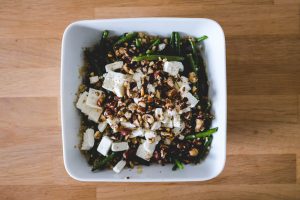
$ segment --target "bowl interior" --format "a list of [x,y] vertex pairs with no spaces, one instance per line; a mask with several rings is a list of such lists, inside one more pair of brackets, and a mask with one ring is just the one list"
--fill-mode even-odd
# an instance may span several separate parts
[[[142,18],[138,19],[93,20],[76,22],[68,26],[64,33],[62,45],[61,96],[63,144],[64,160],[66,169],[72,178],[83,181],[198,181],[211,179],[219,174],[222,170],[224,166],[226,157],[226,75],[225,52],[225,41],[224,34],[220,26],[214,21],[207,19],[160,18]],[[177,31],[187,35],[196,36],[206,35],[210,38],[204,41],[204,47],[203,52],[206,64],[208,76],[210,83],[209,95],[213,103],[212,109],[215,116],[212,127],[219,127],[218,131],[214,136],[211,150],[205,161],[198,165],[186,165],[184,170],[171,171],[172,165],[167,165],[163,167],[159,165],[143,166],[142,173],[137,173],[137,168],[133,169],[125,169],[120,174],[116,174],[111,170],[107,170],[95,173],[91,171],[84,157],[74,145],[78,145],[79,141],[78,131],[79,129],[80,119],[77,111],[73,104],[78,87],[81,81],[79,74],[79,69],[83,64],[83,48],[91,46],[99,40],[101,33],[105,29],[110,30],[112,34],[121,34],[125,32],[136,31],[143,31],[155,35],[169,36],[172,31]]]

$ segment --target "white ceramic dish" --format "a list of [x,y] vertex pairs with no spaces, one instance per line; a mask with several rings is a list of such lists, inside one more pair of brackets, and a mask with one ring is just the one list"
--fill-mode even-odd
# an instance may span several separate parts
[[[133,182],[151,182],[184,181],[202,181],[211,179],[220,174],[224,167],[226,158],[226,125],[227,107],[225,46],[225,40],[223,31],[219,24],[212,20],[199,18],[195,19],[185,18],[134,18],[130,19],[112,19],[80,21],[70,24],[65,30],[62,41],[61,68],[61,114],[64,164],[68,174],[76,180],[85,181]],[[75,99],[75,94],[81,81],[79,74],[79,69],[83,63],[83,48],[91,46],[99,40],[101,33],[105,29],[109,30],[114,34],[121,34],[125,32],[136,31],[144,31],[154,35],[158,35],[169,36],[172,31],[178,31],[184,34],[195,36],[207,35],[210,38],[204,41],[204,55],[206,62],[210,84],[210,89],[209,93],[213,103],[213,112],[215,116],[213,123],[213,127],[219,127],[218,131],[214,136],[211,150],[208,156],[203,163],[196,165],[186,165],[184,170],[171,171],[172,165],[161,166],[159,165],[144,166],[142,173],[137,173],[137,169],[125,169],[118,175],[111,170],[107,170],[93,173],[85,158],[80,152],[78,148],[73,147],[79,143],[78,131],[80,124],[80,118],[73,103]]]

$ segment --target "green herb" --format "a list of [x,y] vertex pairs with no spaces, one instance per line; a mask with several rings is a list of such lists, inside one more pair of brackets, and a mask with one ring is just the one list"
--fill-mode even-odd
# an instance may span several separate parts
[[176,159],[175,160],[175,165],[180,169],[184,169],[184,167],[183,163],[182,163]]
[[153,51],[152,48],[160,43],[160,39],[158,39],[154,40],[154,41],[150,46],[146,52],[146,54],[150,54],[154,52]]
[[92,171],[93,171],[104,168],[106,165],[108,163],[114,158],[115,154],[114,152],[112,153],[103,159],[101,159],[99,158],[94,161]]
[[139,38],[136,38],[135,40],[135,44],[137,48],[140,48],[141,46],[141,42]]

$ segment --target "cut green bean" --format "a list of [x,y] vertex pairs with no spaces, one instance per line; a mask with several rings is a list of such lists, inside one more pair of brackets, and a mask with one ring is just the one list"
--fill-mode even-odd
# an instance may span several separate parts
[[207,137],[217,132],[218,131],[218,127],[214,128],[207,130],[203,132],[198,133],[193,135],[189,135],[185,137],[185,139],[190,140],[197,138],[202,138]]
[[154,41],[150,46],[146,52],[146,54],[150,54],[154,52],[153,51],[152,48],[160,43],[160,39],[158,39],[154,40]]
[[184,165],[179,161],[176,159],[175,158],[175,163],[178,168],[180,169],[184,169]]
[[136,38],[135,40],[135,44],[137,48],[140,48],[141,46],[141,42],[139,38]]
[[181,38],[179,33],[177,32],[175,32],[175,42],[174,40],[175,44],[175,47],[177,55],[180,55],[181,51]]
[[198,74],[199,69],[195,62],[192,54],[188,54],[187,53],[186,58],[193,71],[197,74]]
[[126,42],[130,41],[137,37],[138,33],[136,32],[130,32],[132,33],[127,33],[125,36],[120,38],[115,44],[115,45],[119,45]]
[[104,30],[102,34],[102,37],[100,38],[105,39],[108,37],[109,33],[109,31],[108,30]]
[[149,60],[147,61],[159,60],[159,58],[163,59],[167,59],[169,61],[183,61],[184,59],[184,57],[177,56],[173,56],[159,55],[143,55],[141,56],[133,57],[132,61],[136,61]]
[[195,39],[197,40],[195,41],[200,42],[205,40],[209,37],[205,35],[203,36],[202,36],[198,38]]
[[172,51],[176,52],[175,51],[175,32],[172,32],[171,35],[170,40],[170,44]]
[[115,154],[114,152],[112,153],[103,159],[102,160],[98,159],[95,160],[93,166],[92,171],[96,171],[95,170],[104,168],[107,163],[108,163],[114,158]]

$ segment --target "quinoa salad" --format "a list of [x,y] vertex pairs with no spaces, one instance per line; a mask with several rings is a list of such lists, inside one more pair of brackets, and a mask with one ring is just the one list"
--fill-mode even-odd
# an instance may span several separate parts
[[84,65],[81,70],[82,82],[78,90],[76,106],[81,116],[80,138],[81,136],[80,148],[94,172],[106,169],[111,169],[117,173],[121,172],[125,167],[132,168],[139,165],[159,164],[163,166],[169,164],[173,165],[173,170],[184,169],[184,165],[201,163],[208,154],[213,140],[213,133],[217,132],[218,127],[211,127],[213,116],[211,112],[211,102],[208,97],[209,86],[206,71],[201,52],[202,41],[209,38],[205,36],[199,37],[181,36],[178,32],[173,32],[167,37],[155,36],[142,32],[131,32],[118,36],[110,36],[109,31],[103,31],[98,43],[93,46],[84,49]]

